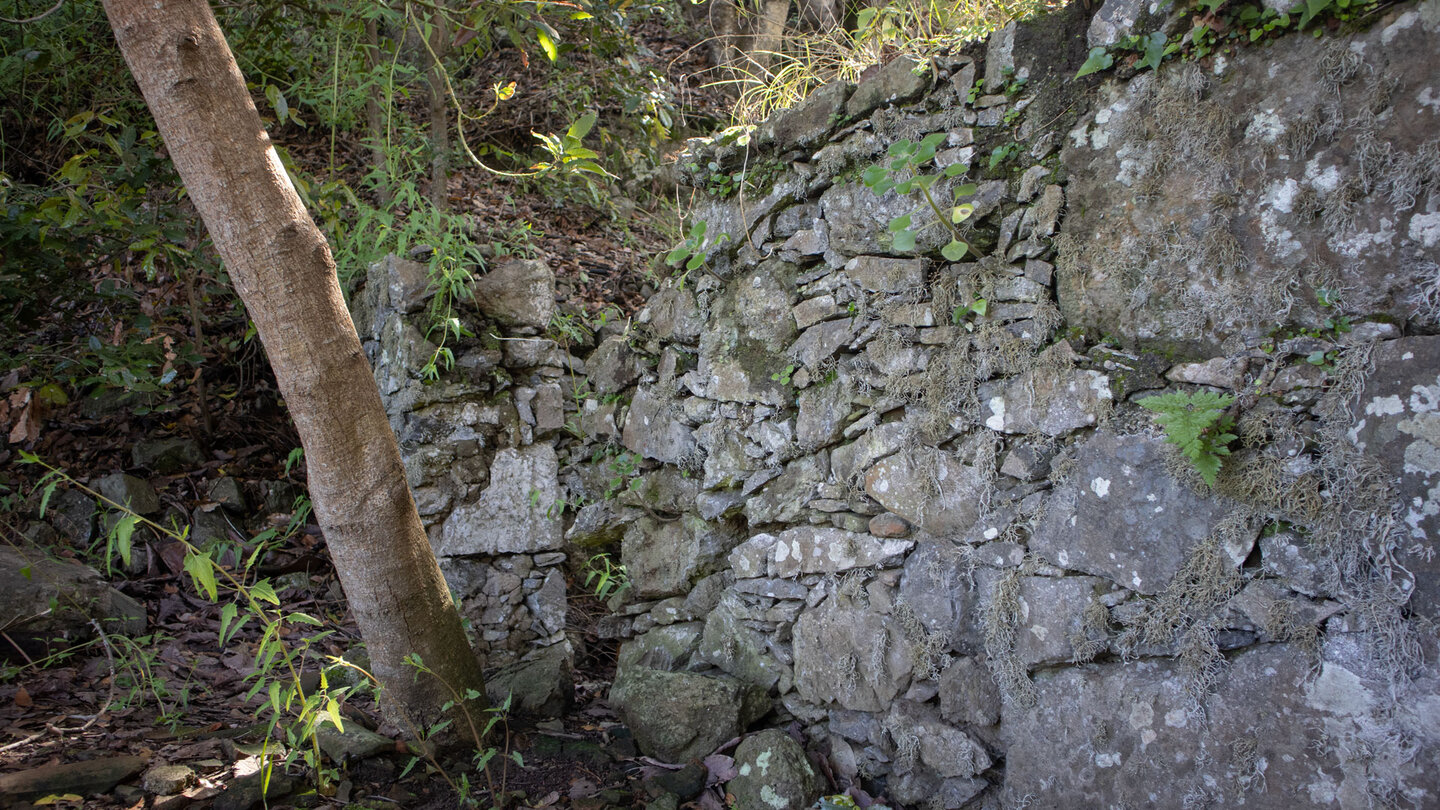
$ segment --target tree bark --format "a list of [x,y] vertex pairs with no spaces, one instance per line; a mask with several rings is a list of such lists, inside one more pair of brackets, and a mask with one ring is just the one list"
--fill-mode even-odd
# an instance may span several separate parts
[[[372,83],[367,92],[365,105],[368,134],[371,139],[370,149],[372,174],[379,180],[376,187],[377,198],[382,208],[388,207],[393,198],[388,181],[386,143],[387,128],[386,113],[381,101],[385,86],[375,81],[380,63],[380,37],[378,20],[368,17],[364,24],[364,40],[366,67]],[[385,104],[390,103],[387,97]]]
[[444,13],[438,9],[431,13],[431,29],[429,33],[429,63],[427,73],[427,80],[429,115],[429,135],[431,154],[431,178],[428,193],[432,206],[438,211],[446,211],[448,206],[449,136],[449,101],[446,88],[447,79],[442,61],[449,49],[448,21]]
[[[330,249],[298,197],[262,125],[243,78],[212,13],[205,0],[103,0],[120,49],[142,91],[179,174],[206,225],[264,345],[306,452],[311,496],[333,560],[391,712],[398,708],[423,727],[438,718],[451,689],[483,693],[480,664],[470,648],[408,489],[398,448],[340,290]],[[447,683],[416,674],[402,659],[414,652]]]

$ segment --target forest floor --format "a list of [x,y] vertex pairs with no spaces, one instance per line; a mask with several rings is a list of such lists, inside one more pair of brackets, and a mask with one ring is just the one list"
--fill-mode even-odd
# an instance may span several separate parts
[[[22,649],[0,628],[0,805],[92,808],[245,808],[261,805],[259,767],[268,733],[259,697],[251,695],[259,628],[247,627],[221,646],[222,606],[199,596],[184,572],[182,551],[172,538],[142,530],[134,535],[138,560],[112,584],[145,606],[147,635],[127,641],[115,636],[44,650]],[[206,328],[205,391],[191,384],[141,396],[14,398],[31,369],[0,371],[0,428],[12,441],[0,447],[0,542],[16,547],[35,546],[42,468],[21,462],[22,447],[82,482],[136,469],[130,452],[138,442],[168,437],[190,438],[203,448],[204,459],[166,476],[147,475],[166,508],[186,515],[215,506],[208,486],[223,475],[253,495],[268,481],[303,485],[303,464],[291,465],[291,450],[299,446],[265,358],[231,299],[201,306]],[[577,643],[574,708],[562,718],[508,718],[489,739],[499,750],[488,771],[497,792],[510,791],[506,806],[593,809],[645,807],[659,784],[679,786],[690,807],[723,807],[718,791],[694,780],[693,770],[639,758],[626,730],[605,703],[616,651],[594,634],[594,621],[605,609],[577,582],[570,582],[572,634]],[[546,189],[468,171],[451,178],[449,205],[474,217],[478,231],[502,232],[524,223],[533,253],[554,268],[564,311],[633,313],[642,303],[676,226],[674,192],[659,185],[633,185],[626,196],[651,200],[609,212],[576,205],[557,206]],[[320,791],[302,768],[275,768],[267,807],[449,808],[463,805],[451,781],[467,777],[482,807],[492,806],[486,774],[473,771],[466,751],[417,762],[401,731],[385,724],[371,696],[353,695],[342,708],[347,725],[376,729],[384,739],[379,750],[345,763],[331,763],[333,781]],[[253,518],[283,531],[270,545],[261,571],[275,577],[283,606],[318,618],[322,628],[286,625],[287,642],[310,642],[315,653],[339,655],[360,641],[324,548],[323,533],[305,513],[282,510]],[[61,295],[42,308],[4,312],[13,330],[3,343],[64,348],[98,335],[119,335],[133,312],[104,297]],[[144,312],[183,306],[188,292],[180,280],[162,273],[149,281],[132,267],[119,270]],[[661,29],[645,38],[654,64],[671,73],[695,73],[703,56]],[[323,166],[330,146],[322,133],[282,132],[277,137],[302,167]],[[51,556],[104,568],[104,532],[77,546],[44,532]],[[689,103],[709,106],[708,116],[724,118],[725,100],[712,91],[696,90]],[[84,284],[96,290],[117,268],[87,268]],[[20,802],[16,785],[34,778],[41,792]]]

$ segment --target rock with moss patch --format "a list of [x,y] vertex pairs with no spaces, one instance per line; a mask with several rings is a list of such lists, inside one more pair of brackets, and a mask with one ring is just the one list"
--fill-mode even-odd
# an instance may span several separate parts
[[511,259],[500,264],[485,275],[478,278],[470,285],[475,304],[481,312],[506,326],[544,329],[549,325],[555,307],[555,276],[548,264],[541,260]]
[[727,792],[734,795],[737,807],[752,808],[756,810],[805,810],[820,796],[820,780],[806,758],[804,749],[785,732],[774,729],[768,729],[744,738],[736,750],[735,763],[739,774],[725,785]]
[[633,666],[618,673],[608,700],[621,713],[642,752],[667,762],[681,762],[710,754],[721,744],[737,735],[770,709],[762,688],[743,684],[728,677],[714,677],[693,673],[673,673]]

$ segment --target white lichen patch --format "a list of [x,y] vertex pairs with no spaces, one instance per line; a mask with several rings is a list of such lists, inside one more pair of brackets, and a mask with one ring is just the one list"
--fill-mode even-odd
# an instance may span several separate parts
[[1403,519],[1410,530],[1411,537],[1419,541],[1425,541],[1430,539],[1426,529],[1422,524],[1440,514],[1440,483],[1428,490],[1424,497],[1415,496]]
[[1412,217],[1407,230],[1407,236],[1425,248],[1432,248],[1440,243],[1440,213],[1433,213],[1429,214],[1418,214]]
[[1408,11],[1400,16],[1394,23],[1384,29],[1381,34],[1381,41],[1383,45],[1388,45],[1403,31],[1411,27],[1420,20],[1420,15],[1414,11]]
[[985,423],[987,428],[997,431],[1003,431],[1005,423],[1005,415],[1006,409],[1003,397],[994,397],[989,400],[988,405],[992,415],[986,419]]
[[1268,186],[1260,202],[1260,228],[1263,236],[1278,258],[1284,258],[1302,249],[1301,243],[1296,239],[1291,231],[1280,224],[1280,216],[1292,213],[1295,200],[1300,190],[1299,184],[1293,179],[1288,178],[1282,181],[1275,181]]
[[1416,99],[1423,111],[1427,109],[1434,114],[1440,114],[1440,93],[1431,87],[1425,87],[1416,94]]
[[1097,477],[1090,482],[1090,487],[1097,497],[1104,498],[1108,496],[1111,482],[1103,477]]
[[1320,163],[1322,156],[1318,155],[1307,163],[1305,173],[1305,181],[1314,189],[1322,194],[1332,192],[1340,186],[1341,174],[1339,167],[1335,165],[1330,165],[1322,167]]
[[1407,445],[1404,452],[1404,470],[1406,474],[1416,474],[1428,477],[1440,472],[1440,414],[1430,413],[1422,413],[1413,418],[1400,421],[1396,428],[1401,432],[1416,439]]
[[1398,395],[1383,397],[1376,397],[1366,404],[1364,411],[1367,415],[1373,415],[1384,416],[1400,414],[1405,410],[1404,403]]
[[1244,137],[1246,141],[1257,140],[1266,143],[1275,143],[1287,130],[1285,124],[1273,109],[1265,109],[1255,114],[1246,129]]
[[[1394,222],[1388,218],[1381,218],[1378,230],[1357,233],[1348,239],[1337,239],[1332,247],[1338,253],[1355,258],[1359,258],[1372,247],[1384,247],[1393,246],[1394,240],[1398,233]],[[1440,238],[1439,232],[1436,238]]]
[[1335,714],[1362,717],[1368,714],[1373,702],[1373,696],[1360,677],[1348,669],[1333,662],[1326,662],[1323,666],[1321,672],[1307,688],[1305,698],[1310,707]]

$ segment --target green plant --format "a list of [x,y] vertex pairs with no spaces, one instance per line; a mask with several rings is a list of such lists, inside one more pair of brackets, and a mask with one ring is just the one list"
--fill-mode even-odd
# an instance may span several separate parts
[[[477,726],[470,707],[483,704],[484,696],[475,690],[468,690],[462,695],[449,683],[426,665],[418,654],[411,653],[404,660],[419,673],[435,678],[452,696],[442,707],[442,714],[458,708],[468,727],[467,731],[474,748],[471,757],[471,766],[474,773],[483,775],[487,786],[490,810],[502,810],[509,805],[511,798],[507,792],[509,764],[512,760],[521,768],[525,767],[523,755],[510,749],[511,734],[508,722],[513,695],[508,694],[501,705],[485,709],[486,720],[482,727]],[[467,772],[452,776],[435,755],[434,747],[428,742],[445,733],[453,723],[453,719],[445,719],[431,725],[419,733],[421,753],[413,756],[401,773],[402,778],[423,758],[440,775],[455,792],[461,807],[477,807],[481,804]],[[504,740],[501,746],[487,745],[486,742],[497,725],[503,725]],[[490,766],[495,757],[503,753],[498,789]],[[373,683],[374,676],[342,659],[332,658],[331,662],[355,668]]]
[[[323,627],[323,621],[301,611],[285,610],[274,587],[268,579],[250,579],[267,546],[262,540],[247,557],[200,549],[189,541],[188,528],[170,529],[141,516],[72,479],[67,473],[22,450],[19,454],[22,463],[38,465],[46,470],[39,482],[42,514],[56,488],[63,482],[93,498],[121,515],[107,534],[106,549],[127,567],[131,560],[134,530],[141,525],[184,547],[183,568],[199,595],[220,606],[218,642],[222,648],[238,642],[240,630],[253,622],[261,633],[253,648],[254,671],[246,678],[253,682],[244,699],[262,698],[256,713],[268,723],[262,758],[266,782],[275,764],[302,760],[314,775],[318,792],[329,793],[335,773],[325,767],[315,730],[325,722],[344,729],[338,705],[353,691],[348,687],[330,688],[322,672],[317,689],[302,687],[301,672],[311,657],[310,648],[333,633],[324,629],[294,640],[294,627]],[[129,659],[136,662],[134,682],[152,693],[168,716],[179,721],[173,710],[164,710],[164,698],[172,696],[165,683],[151,676],[144,655]]]
[[952,323],[956,325],[963,325],[967,331],[974,331],[974,318],[984,317],[988,311],[988,300],[984,298],[978,298],[968,306],[958,305],[951,312]]
[[427,341],[432,341],[439,332],[435,350],[421,370],[422,379],[426,382],[434,382],[438,380],[442,371],[449,371],[454,366],[454,354],[448,343],[466,338],[474,337],[474,333],[467,328],[457,315],[457,303],[469,299],[472,275],[453,257],[442,257],[431,263],[430,285],[434,292],[429,308],[430,326],[425,336]]
[[1007,142],[999,145],[992,150],[988,160],[988,167],[993,170],[1014,155],[1019,154],[1022,148],[1019,143],[1011,142]]
[[697,269],[704,265],[707,252],[730,238],[728,233],[719,233],[711,243],[707,237],[708,223],[704,220],[698,220],[693,223],[684,241],[672,248],[665,257],[665,263],[671,267],[677,267],[683,263],[685,268],[680,282],[682,289],[689,272]]
[[956,51],[967,42],[978,39],[1014,20],[1024,18],[1052,5],[1042,0],[996,3],[976,3],[971,0],[897,0],[872,6],[858,5],[853,25],[835,25],[808,34],[788,34],[776,52],[754,53],[727,68],[732,77],[716,83],[732,85],[737,89],[733,116],[737,122],[760,121],[778,110],[798,103],[818,88],[837,79],[854,83],[867,68],[900,55],[929,67],[930,58],[946,50]]
[[597,178],[615,178],[599,164],[600,154],[582,144],[582,140],[592,129],[598,117],[591,111],[574,121],[563,135],[534,133],[549,159],[531,165],[531,170],[542,176],[554,175],[563,181],[577,178],[583,182],[590,201],[598,207],[603,207],[604,196],[597,184]]
[[609,554],[601,553],[591,557],[587,562],[585,584],[601,601],[623,593],[631,586],[625,565],[615,563]]
[[[932,187],[942,178],[955,178],[969,170],[968,165],[958,163],[947,166],[938,174],[922,174],[921,169],[933,160],[941,143],[949,136],[942,132],[928,135],[917,143],[904,138],[892,143],[887,151],[888,161],[869,167],[862,175],[863,183],[879,196],[891,190],[903,195],[919,190],[936,219],[915,227],[913,212],[894,217],[887,226],[892,236],[892,247],[897,251],[914,251],[918,232],[937,222],[949,230],[951,240],[939,250],[950,262],[962,259],[970,246],[960,238],[959,226],[973,214],[974,206],[969,203],[960,203],[949,206],[948,214],[942,210],[932,195]],[[954,200],[972,195],[978,190],[974,184],[964,184],[953,191]]]
[[602,500],[610,500],[618,496],[621,492],[638,487],[642,481],[638,478],[639,470],[639,456],[629,452],[619,452],[607,465],[608,476]]
[[793,374],[797,370],[797,366],[793,364],[789,364],[782,371],[770,374],[770,379],[779,383],[783,386],[788,386],[791,382]]
[[1235,419],[1225,411],[1235,401],[1233,396],[1204,391],[1190,394],[1178,392],[1148,397],[1137,401],[1140,406],[1156,413],[1155,420],[1166,431],[1167,441],[1177,446],[1192,463],[1208,485],[1213,487],[1224,457],[1230,455],[1229,444],[1239,437],[1232,432]]

